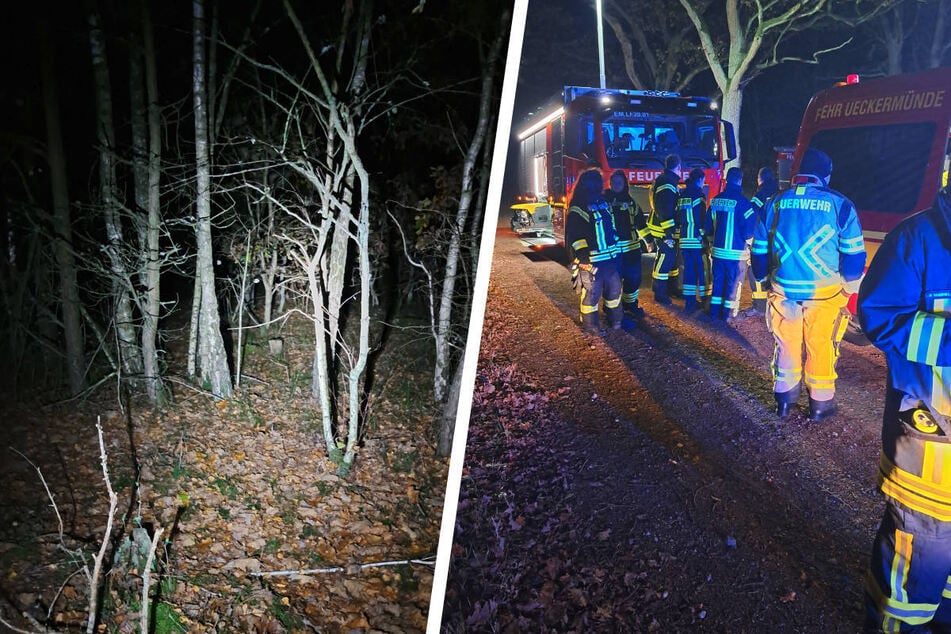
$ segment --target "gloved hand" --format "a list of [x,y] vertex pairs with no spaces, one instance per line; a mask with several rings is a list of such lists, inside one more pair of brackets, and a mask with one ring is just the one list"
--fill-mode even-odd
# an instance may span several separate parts
[[572,282],[575,292],[580,294],[583,288],[589,292],[593,289],[597,268],[589,263],[577,263],[572,265]]

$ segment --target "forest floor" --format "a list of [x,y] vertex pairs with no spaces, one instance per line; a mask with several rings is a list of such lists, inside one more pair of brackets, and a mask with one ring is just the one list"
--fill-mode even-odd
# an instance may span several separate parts
[[283,341],[283,354],[273,357],[262,334],[247,341],[242,384],[230,400],[220,401],[172,376],[173,405],[160,412],[135,402],[120,408],[113,387],[103,384],[82,401],[6,404],[0,434],[0,617],[24,631],[85,631],[89,583],[84,573],[101,544],[108,518],[108,497],[102,470],[96,424],[101,421],[111,483],[119,500],[111,545],[119,548],[105,586],[100,632],[137,632],[142,578],[150,536],[161,527],[160,562],[151,579],[159,594],[152,616],[155,632],[424,632],[447,473],[447,461],[435,456],[431,391],[431,347],[417,328],[394,329],[372,370],[367,422],[354,469],[343,478],[326,455],[318,409],[310,394],[313,335],[308,322],[291,320],[277,334]]
[[823,423],[809,421],[805,393],[795,415],[782,422],[775,416],[769,367],[773,344],[763,318],[751,317],[726,326],[683,315],[679,302],[668,308],[654,304],[646,275],[641,303],[648,315],[634,330],[610,331],[604,339],[582,334],[577,325],[577,297],[570,287],[562,249],[526,250],[508,229],[498,229],[443,618],[445,632],[861,632],[862,585],[872,541],[884,505],[875,488],[886,368],[882,354],[874,348],[842,343],[837,398],[840,413]]

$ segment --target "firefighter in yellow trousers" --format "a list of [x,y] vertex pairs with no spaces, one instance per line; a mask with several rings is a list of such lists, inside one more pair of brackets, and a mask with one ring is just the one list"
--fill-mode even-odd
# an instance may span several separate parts
[[767,324],[776,342],[772,366],[777,414],[782,418],[788,416],[799,398],[802,382],[808,387],[810,419],[823,420],[835,414],[835,369],[840,343],[848,323],[846,308],[849,295],[857,291],[863,274],[866,255],[861,228],[854,205],[840,193],[827,187],[833,166],[829,155],[810,147],[804,154],[792,188],[768,201],[754,232],[751,261],[757,281],[769,284]]
[[871,264],[859,291],[858,316],[868,338],[886,354],[887,382],[883,422],[879,482],[886,499],[885,513],[874,541],[869,575],[866,584],[866,630],[877,632],[951,632],[951,322],[951,190],[947,185],[938,195],[932,208],[909,217],[888,234]]

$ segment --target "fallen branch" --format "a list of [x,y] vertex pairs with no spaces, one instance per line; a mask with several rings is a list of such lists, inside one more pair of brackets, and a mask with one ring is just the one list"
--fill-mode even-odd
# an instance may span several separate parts
[[164,528],[158,528],[153,535],[147,559],[142,576],[143,580],[140,623],[140,632],[145,633],[149,632],[149,595],[151,583],[151,570],[155,557],[157,546]]
[[37,630],[23,630],[9,623],[0,616],[0,624],[7,628],[11,631],[20,634],[58,634],[57,632],[47,629],[37,622],[35,619],[24,612],[23,616],[29,620]]
[[101,422],[101,417],[97,417],[96,425],[99,443],[101,464],[104,478],[109,497],[109,510],[105,532],[101,546],[98,553],[94,559],[94,565],[92,574],[89,578],[90,590],[87,627],[87,634],[94,634],[97,618],[100,580],[102,573],[102,569],[110,543],[110,538],[118,500],[110,481],[108,469],[107,455],[105,447]]
[[415,565],[435,566],[435,560],[432,556],[424,559],[411,559],[368,563],[345,566],[338,566],[325,568],[275,571],[265,572],[251,572],[248,576],[261,577],[301,576],[308,575],[334,573],[337,572],[358,572],[368,568],[417,564]]

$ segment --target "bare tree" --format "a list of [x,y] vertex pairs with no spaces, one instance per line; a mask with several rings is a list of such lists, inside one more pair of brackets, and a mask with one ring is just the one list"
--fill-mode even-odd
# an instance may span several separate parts
[[[464,156],[458,201],[453,229],[445,252],[445,269],[442,279],[433,331],[436,349],[436,359],[434,373],[434,396],[437,402],[442,402],[447,396],[452,357],[451,337],[454,323],[452,316],[460,264],[462,241],[466,234],[465,229],[472,213],[472,202],[479,189],[477,169],[488,132],[495,92],[495,80],[507,28],[500,27],[484,59],[477,124]],[[511,11],[505,11],[501,17],[501,25],[507,25],[511,18]]]
[[696,76],[707,69],[701,52],[696,45],[694,26],[681,12],[672,11],[666,3],[647,3],[632,12],[630,3],[619,0],[608,0],[605,5],[604,18],[620,45],[626,74],[633,87],[640,90],[665,90],[683,92]]
[[53,63],[54,53],[45,23],[40,25],[41,66],[47,141],[47,156],[49,165],[53,208],[54,252],[57,268],[65,347],[67,375],[71,394],[78,394],[84,386],[84,343],[81,325],[80,302],[76,263],[74,254],[67,180],[67,171],[60,119],[59,100]]
[[[868,41],[872,41],[870,59],[875,62],[872,72],[891,75],[931,68],[938,68],[951,59],[951,0],[906,0],[884,11],[867,25]],[[885,63],[875,61],[882,56],[873,54],[880,49],[884,53]]]
[[135,298],[141,319],[141,350],[146,393],[153,404],[162,405],[166,397],[159,363],[158,328],[161,306],[161,275],[162,263],[159,245],[163,228],[160,206],[161,156],[161,129],[156,62],[149,7],[145,0],[138,0],[134,8],[137,19],[132,26],[130,37],[130,94],[132,141],[132,161],[135,208],[132,215],[139,239],[137,269],[140,291]]
[[211,208],[208,113],[206,90],[207,68],[205,62],[205,25],[204,0],[193,0],[193,88],[196,159],[196,210],[197,220],[195,229],[197,246],[195,283],[196,287],[192,321],[193,329],[191,336],[197,340],[196,372],[218,398],[230,398],[233,391],[227,356],[222,335],[215,285],[211,224]]
[[107,258],[111,280],[114,305],[112,317],[117,336],[120,366],[124,376],[139,379],[142,372],[142,362],[137,340],[129,271],[123,256],[124,238],[121,217],[121,204],[116,195],[116,151],[111,88],[105,42],[98,10],[93,1],[88,17],[89,34],[96,94],[96,133],[99,155],[99,200],[106,233],[106,243],[102,246]]
[[[841,48],[849,42],[851,38],[843,36],[828,47],[816,50],[808,57],[788,53],[784,46],[795,34],[824,25],[844,23],[857,24],[890,5],[890,2],[866,3],[861,0],[849,6],[849,15],[839,11],[831,0],[726,0],[722,3],[708,0],[679,0],[698,35],[702,51],[723,98],[722,117],[734,124],[738,135],[744,88],[761,70],[788,61],[816,63],[822,55]],[[735,162],[740,163],[739,150]]]

